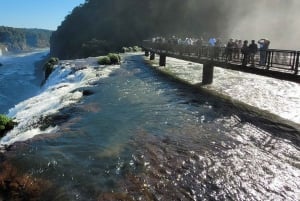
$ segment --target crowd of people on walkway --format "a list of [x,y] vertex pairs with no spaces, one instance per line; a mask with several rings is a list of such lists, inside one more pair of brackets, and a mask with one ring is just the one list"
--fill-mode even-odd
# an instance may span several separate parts
[[[243,55],[242,65],[245,66],[249,63],[253,66],[255,65],[255,56],[258,52],[258,50],[260,54],[260,58],[259,65],[263,65],[262,66],[266,64],[267,55],[267,51],[269,47],[270,43],[271,42],[267,39],[261,39],[257,41],[258,44],[256,44],[255,40],[251,40],[251,42],[248,46],[248,40],[244,40],[243,45],[241,49],[241,52]],[[258,46],[259,45],[259,48]]]
[[[255,40],[251,40],[251,43],[249,44],[248,40],[244,40],[244,41],[236,39],[229,39],[227,43],[222,43],[220,39],[212,37],[205,40],[202,37],[198,38],[187,38],[183,39],[173,36],[169,38],[160,37],[156,37],[152,38],[152,43],[165,43],[178,45],[203,47],[204,46],[210,47],[213,49],[213,53],[209,56],[216,58],[221,57],[225,58],[226,63],[234,60],[242,62],[242,65],[246,66],[249,62],[253,67],[255,64],[255,55],[259,54],[259,65],[265,65],[267,57],[267,51],[271,42],[267,39],[261,39],[256,42]],[[220,50],[224,47],[224,51]]]

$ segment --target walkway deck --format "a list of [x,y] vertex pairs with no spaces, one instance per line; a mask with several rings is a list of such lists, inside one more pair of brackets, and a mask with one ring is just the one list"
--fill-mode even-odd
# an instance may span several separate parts
[[299,59],[300,51],[288,50],[269,49],[267,52],[267,57],[265,65],[259,65],[260,57],[260,51],[255,56],[255,67],[248,64],[245,66],[242,65],[242,54],[237,51],[232,51],[237,53],[232,55],[232,59],[229,60],[227,55],[225,53],[225,47],[214,47],[202,46],[198,47],[196,46],[180,45],[164,43],[155,43],[148,41],[144,41],[142,46],[145,51],[169,57],[205,64],[209,62],[211,65],[223,68],[239,71],[261,75],[295,82],[300,83],[299,66]]

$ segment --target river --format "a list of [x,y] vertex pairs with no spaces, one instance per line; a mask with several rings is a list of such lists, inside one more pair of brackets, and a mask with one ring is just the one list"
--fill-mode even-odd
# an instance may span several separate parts
[[[299,133],[289,125],[275,123],[220,97],[181,83],[160,74],[145,64],[142,56],[137,54],[122,55],[122,65],[110,66],[98,66],[95,58],[80,59],[71,61],[61,61],[42,88],[34,75],[34,66],[24,70],[26,61],[30,60],[32,64],[45,53],[37,53],[11,59],[10,68],[3,59],[4,66],[0,67],[1,99],[1,112],[16,119],[19,123],[14,129],[1,139],[0,143],[4,150],[1,159],[0,182],[0,195],[5,200],[21,200],[26,198],[30,200],[92,200],[211,200],[298,200],[300,196],[300,164]],[[227,86],[224,90],[236,87],[233,82],[224,80],[222,85],[218,80],[216,86]],[[297,114],[290,110],[290,120],[297,124]],[[241,74],[230,74],[238,80]],[[236,95],[242,96],[243,91],[241,88]],[[20,80],[21,84],[15,85],[16,80]],[[269,108],[266,115],[273,111]],[[291,83],[287,83],[295,87],[300,87]],[[280,111],[274,109],[277,116]]]

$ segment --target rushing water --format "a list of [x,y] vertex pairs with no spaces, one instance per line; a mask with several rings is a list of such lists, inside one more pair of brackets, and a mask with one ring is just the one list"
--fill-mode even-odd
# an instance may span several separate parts
[[[274,123],[219,98],[197,89],[183,85],[158,74],[146,65],[140,55],[124,55],[122,66],[100,66],[96,64],[96,58],[89,58],[85,60],[63,61],[50,76],[48,81],[33,97],[22,102],[9,110],[8,115],[16,118],[20,124],[0,141],[2,146],[12,146],[2,159],[4,171],[11,174],[6,174],[0,171],[0,180],[12,177],[18,181],[16,185],[24,184],[20,190],[4,182],[0,186],[10,187],[10,191],[20,193],[16,195],[0,189],[0,195],[9,200],[24,196],[33,200],[167,200],[298,200],[300,196],[300,164],[299,133],[289,126]],[[93,92],[85,96],[85,91]]]
[[[215,67],[213,83],[204,87],[220,94],[228,96],[235,100],[243,102],[262,110],[268,111],[290,121],[300,124],[300,87],[299,83],[290,82],[252,74],[246,73]],[[194,84],[202,83],[202,64],[199,64],[185,61],[172,58],[168,58],[167,67],[158,67],[162,70],[170,71],[174,74],[182,79]]]
[[46,51],[37,51],[33,52],[14,55],[6,56],[0,56],[0,63],[4,64],[0,68],[0,113],[6,113],[8,109],[12,107],[16,104],[26,99],[31,97],[36,94],[39,89],[42,78],[39,74],[40,79],[36,77],[36,70],[34,62],[41,60],[43,57],[47,55],[49,51],[45,50]]

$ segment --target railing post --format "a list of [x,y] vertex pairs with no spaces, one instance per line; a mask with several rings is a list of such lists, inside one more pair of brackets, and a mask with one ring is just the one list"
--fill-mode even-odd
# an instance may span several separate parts
[[150,60],[154,60],[155,58],[155,52],[151,51],[150,52]]
[[299,62],[300,52],[297,52],[296,60],[295,69],[295,74],[297,75],[298,74],[299,66]]
[[183,54],[183,45],[181,43],[179,46],[179,55],[182,56]]
[[166,64],[166,55],[164,54],[160,54],[159,62],[159,66],[165,66]]
[[[266,58],[267,64],[266,65],[267,69],[269,69],[271,65],[271,51],[267,50],[266,53]],[[273,53],[272,56],[273,58]]]
[[204,85],[209,84],[212,84],[213,80],[213,78],[214,66],[212,61],[209,61],[203,64],[202,84]]
[[201,46],[197,46],[197,56],[199,60],[201,56]]

